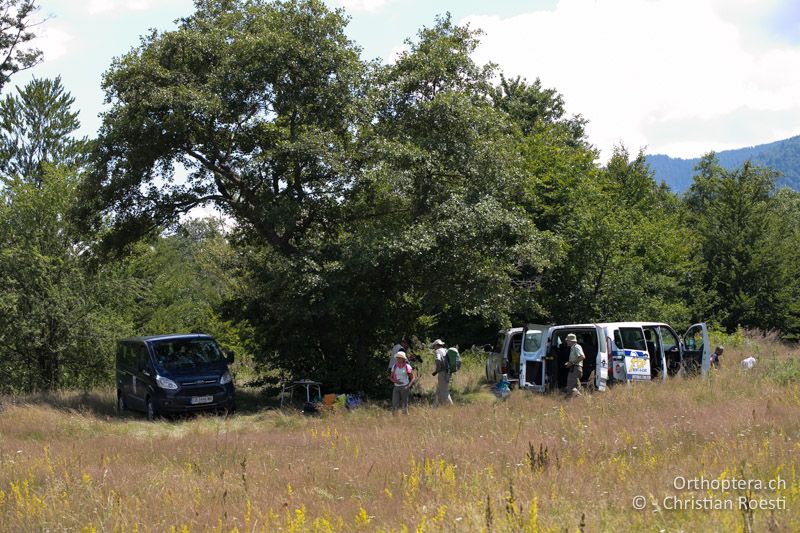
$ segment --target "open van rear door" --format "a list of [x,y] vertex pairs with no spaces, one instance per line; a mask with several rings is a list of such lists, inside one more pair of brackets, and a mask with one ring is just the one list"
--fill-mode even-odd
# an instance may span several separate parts
[[598,391],[605,391],[608,378],[609,366],[610,338],[608,340],[603,326],[595,325],[598,341],[598,350],[595,369],[596,386]]
[[683,364],[684,368],[687,373],[700,373],[707,376],[710,366],[710,357],[711,353],[708,335],[707,328],[705,323],[699,323],[691,326],[684,335],[683,340]]
[[545,357],[550,326],[530,324],[524,329],[522,343],[520,349],[520,364],[519,385],[521,389],[527,389],[544,393],[546,385],[546,362]]

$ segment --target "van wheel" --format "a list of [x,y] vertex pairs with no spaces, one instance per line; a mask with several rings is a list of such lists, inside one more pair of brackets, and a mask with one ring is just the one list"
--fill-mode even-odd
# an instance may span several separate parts
[[117,414],[121,414],[125,412],[127,409],[125,402],[124,397],[121,391],[117,390],[117,395],[116,410]]
[[146,403],[146,413],[148,421],[154,421],[158,416],[156,409],[151,398],[148,397]]

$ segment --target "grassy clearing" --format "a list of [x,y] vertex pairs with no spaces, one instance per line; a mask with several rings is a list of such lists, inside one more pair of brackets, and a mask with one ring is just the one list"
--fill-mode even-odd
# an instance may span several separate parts
[[[456,377],[456,407],[435,409],[420,398],[408,417],[394,416],[378,404],[310,419],[292,411],[252,408],[230,418],[207,416],[149,423],[138,416],[115,417],[111,392],[3,399],[0,409],[0,531],[62,530],[89,531],[560,531],[646,530],[690,531],[800,531],[800,393],[797,382],[797,353],[788,353],[779,344],[744,344],[726,349],[725,367],[707,379],[677,379],[669,382],[626,386],[569,400],[515,391],[507,401],[498,401],[480,386],[481,366],[470,366]],[[777,490],[675,489],[675,478],[782,480]],[[673,494],[680,500],[733,500],[734,510],[668,510],[664,500]],[[738,497],[783,501],[784,509],[747,511],[738,508]],[[751,372],[739,369],[738,360],[757,352],[760,362]],[[434,382],[423,364],[423,389],[430,394]],[[634,510],[632,503],[636,495],[645,497],[645,510]]]

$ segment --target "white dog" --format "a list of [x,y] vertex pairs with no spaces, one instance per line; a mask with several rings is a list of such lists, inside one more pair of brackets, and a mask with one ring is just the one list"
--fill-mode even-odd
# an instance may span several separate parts
[[755,357],[751,356],[741,361],[741,363],[742,367],[746,369],[752,369],[755,365],[757,361]]

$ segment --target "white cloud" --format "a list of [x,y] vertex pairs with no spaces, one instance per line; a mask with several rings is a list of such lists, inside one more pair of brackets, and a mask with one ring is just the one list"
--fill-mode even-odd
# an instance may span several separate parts
[[46,24],[39,27],[39,31],[37,31],[37,36],[31,43],[32,46],[41,50],[43,54],[43,60],[49,62],[57,59],[67,54],[71,42],[75,40],[75,36],[66,30],[54,25],[48,25]]
[[153,7],[153,2],[150,0],[92,0],[88,3],[87,10],[89,14],[97,14],[123,10],[142,11],[147,10]]
[[392,2],[394,0],[337,0],[337,4],[349,11],[354,12],[375,12]]
[[[769,42],[764,31],[745,25],[745,20],[766,20],[780,3],[776,0],[562,0],[552,11],[541,11],[503,19],[495,16],[469,17],[465,21],[486,31],[475,59],[481,62],[495,61],[507,75],[520,75],[532,80],[539,76],[546,87],[554,87],[564,95],[569,113],[580,113],[591,122],[587,129],[591,141],[608,157],[614,144],[623,143],[633,151],[645,145],[650,153],[664,152],[683,157],[699,155],[706,151],[758,144],[797,134],[779,118],[781,113],[800,115],[800,48]],[[774,127],[764,124],[749,129],[744,120],[773,121]]]

